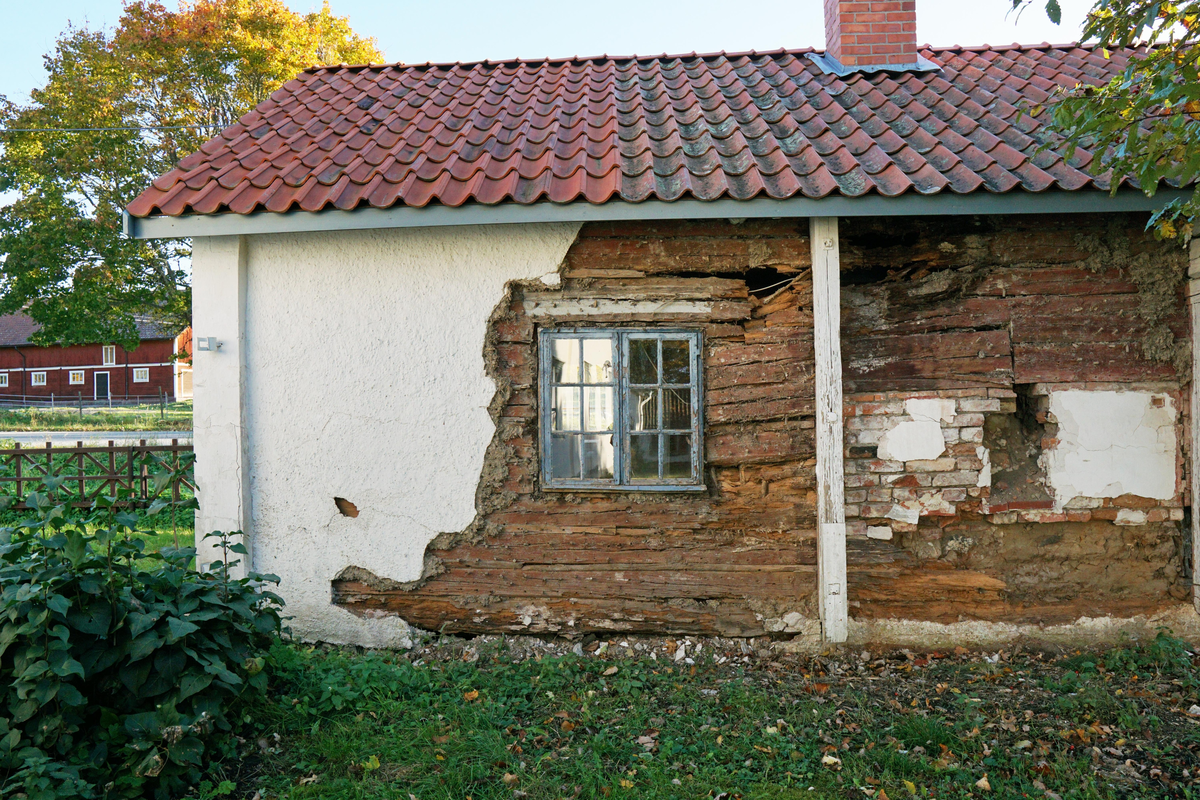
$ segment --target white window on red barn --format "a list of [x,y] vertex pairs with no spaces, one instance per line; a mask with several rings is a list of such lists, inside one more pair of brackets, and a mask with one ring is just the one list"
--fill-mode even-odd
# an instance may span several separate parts
[[111,366],[116,364],[116,349],[115,345],[104,345],[102,351],[102,362],[104,366]]
[[35,387],[46,386],[47,380],[46,378],[47,372],[33,372],[31,375],[31,385]]
[[9,376],[7,372],[2,372],[4,373],[0,373],[0,388],[8,387],[9,383]]
[[82,370],[73,370],[69,372],[69,385],[81,385],[85,383],[85,372]]
[[133,371],[133,383],[149,383],[149,368],[135,368]]

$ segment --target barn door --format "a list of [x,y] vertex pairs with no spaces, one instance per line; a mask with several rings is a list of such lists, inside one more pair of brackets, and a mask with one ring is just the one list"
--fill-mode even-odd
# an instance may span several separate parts
[[108,400],[110,396],[109,379],[109,372],[96,372],[94,375],[95,380],[94,399],[99,400]]

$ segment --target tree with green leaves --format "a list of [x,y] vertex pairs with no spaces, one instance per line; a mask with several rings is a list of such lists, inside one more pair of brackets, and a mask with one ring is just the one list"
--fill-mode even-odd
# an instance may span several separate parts
[[121,233],[122,210],[147,185],[306,67],[321,64],[378,62],[384,60],[373,39],[357,36],[345,18],[332,15],[327,1],[320,11],[297,15],[280,0],[181,0],[178,12],[150,0],[131,0],[114,31],[69,26],[45,58],[46,84],[32,92],[30,105],[20,106],[0,97],[0,191],[12,192],[16,199],[0,210],[0,314],[22,309],[42,326],[34,340],[41,344],[118,343],[130,349],[138,343],[135,316],[148,315],[177,330],[191,323],[187,242],[131,240]]
[[[1200,0],[1172,3],[1159,0],[1098,0],[1089,12],[1081,39],[1095,42],[1103,51],[1145,45],[1144,54],[1131,60],[1128,66],[1108,83],[1098,87],[1082,85],[1069,92],[1048,107],[1050,129],[1062,137],[1069,149],[1085,147],[1098,155],[1103,166],[1112,170],[1114,187],[1120,179],[1132,179],[1150,196],[1163,186],[1187,186],[1200,180]],[[1188,198],[1171,202],[1153,216],[1149,226],[1161,237],[1191,240],[1200,210],[1200,188]],[[1045,9],[1052,21],[1059,22],[1062,14],[1057,0],[1046,0]],[[1013,7],[1018,10],[1035,0],[1012,0]]]

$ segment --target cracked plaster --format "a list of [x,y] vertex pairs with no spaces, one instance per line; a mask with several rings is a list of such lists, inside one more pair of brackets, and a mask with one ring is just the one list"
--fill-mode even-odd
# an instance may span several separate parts
[[942,398],[907,399],[904,404],[905,412],[911,419],[898,422],[895,426],[882,435],[878,443],[878,456],[882,459],[906,462],[914,460],[932,460],[942,455],[946,448],[941,426],[941,421],[952,422],[955,415],[955,400]]
[[[254,569],[280,576],[293,631],[302,638],[375,647],[408,645],[408,626],[396,617],[361,618],[330,604],[331,580],[350,565],[400,583],[421,578],[426,545],[440,533],[464,530],[475,519],[475,495],[485,454],[495,428],[487,409],[497,387],[485,373],[483,350],[488,319],[510,281],[539,279],[550,284],[578,231],[578,224],[545,224],[259,236],[249,240],[246,299],[246,432],[249,465]],[[333,502],[335,495],[353,502],[361,512],[355,519],[340,515]]]
[[[1176,489],[1176,408],[1170,395],[1146,392],[1092,391],[1071,390],[1050,392],[1050,413],[1058,426],[1057,445],[1043,454],[1043,463],[1057,508],[1061,510],[1076,498],[1114,498],[1126,494],[1162,500],[1173,499]],[[1131,519],[1121,519],[1123,524],[1138,524]]]

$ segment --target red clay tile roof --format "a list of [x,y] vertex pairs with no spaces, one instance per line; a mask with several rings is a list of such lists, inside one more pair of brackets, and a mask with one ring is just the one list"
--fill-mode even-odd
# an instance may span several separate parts
[[[31,338],[40,328],[39,324],[23,312],[15,312],[7,315],[0,315],[0,347],[6,347],[30,345]],[[150,340],[173,339],[175,335],[159,324],[146,317],[137,316],[135,322],[140,340]]]
[[1091,154],[1079,149],[1069,160],[1054,151],[1037,152],[1039,122],[1019,110],[1045,102],[1055,89],[1106,82],[1135,52],[1103,53],[1083,45],[922,49],[922,55],[942,67],[941,72],[857,75],[840,78],[822,72],[802,51],[437,65],[332,67],[307,70],[153,184],[127,208],[135,216],[407,206],[514,203],[699,199],[882,194],[1108,188],[1107,175],[1090,175]]

